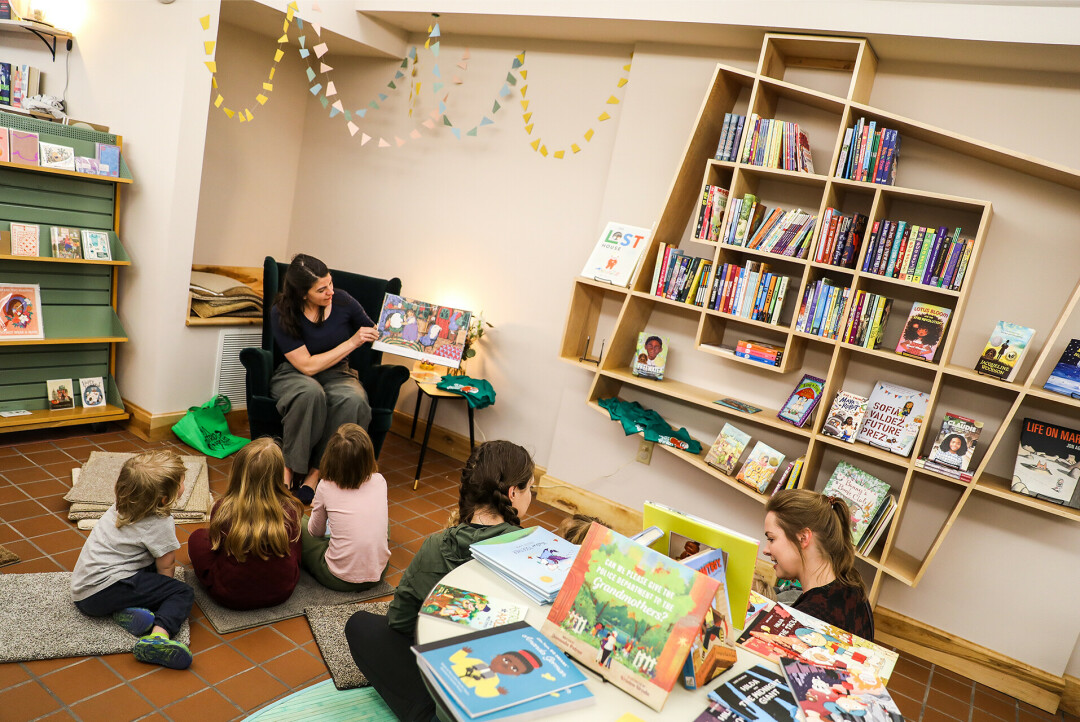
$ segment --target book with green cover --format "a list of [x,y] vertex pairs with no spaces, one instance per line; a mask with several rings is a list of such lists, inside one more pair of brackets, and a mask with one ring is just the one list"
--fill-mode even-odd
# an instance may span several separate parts
[[882,503],[886,501],[891,490],[890,485],[865,471],[846,462],[839,462],[822,492],[826,496],[842,497],[849,507],[852,531],[852,541],[857,547]]

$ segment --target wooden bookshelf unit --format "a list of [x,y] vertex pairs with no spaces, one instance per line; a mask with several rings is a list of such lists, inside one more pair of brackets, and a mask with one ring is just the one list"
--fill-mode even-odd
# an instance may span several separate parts
[[[953,359],[993,213],[991,202],[961,196],[901,185],[905,175],[903,148],[896,186],[854,181],[836,177],[845,131],[861,116],[898,131],[903,143],[918,143],[1069,189],[1080,189],[1080,172],[989,145],[866,105],[877,69],[877,57],[865,39],[767,34],[755,73],[718,64],[639,268],[626,289],[576,277],[559,357],[594,374],[587,404],[607,417],[597,401],[614,396],[658,407],[674,428],[684,425],[677,414],[712,422],[699,438],[705,450],[699,455],[663,448],[733,490],[766,504],[771,488],[763,495],[704,463],[704,454],[726,421],[753,435],[781,439],[789,461],[802,454],[807,461],[798,486],[821,491],[839,460],[861,467],[889,483],[899,505],[889,526],[873,548],[858,557],[875,605],[886,577],[913,587],[919,583],[967,500],[974,493],[1080,522],[1080,511],[1010,491],[1010,480],[986,471],[991,459],[1015,455],[1014,437],[1026,409],[1074,415],[1080,401],[1043,390],[1040,385],[1056,362],[1060,338],[1080,298],[1078,284],[1034,359],[1023,358],[1027,371],[1011,384],[977,375],[966,357]],[[728,189],[727,214],[735,199],[752,192],[767,206],[813,212],[819,222],[827,207],[870,217],[853,269],[812,261],[822,229],[815,226],[806,260],[694,238],[694,224],[707,184]],[[724,263],[764,262],[791,279],[778,323],[766,323],[656,296],[652,284],[661,242],[687,251],[687,255],[711,259],[713,273]],[[974,243],[963,283],[957,291],[860,271],[874,222],[888,219],[930,226],[960,227]],[[821,432],[830,404],[847,381],[863,396],[870,376],[925,391],[930,401],[910,458],[859,443],[844,443]],[[876,350],[795,330],[804,289],[822,278],[894,299],[882,346]],[[714,160],[726,112],[798,122],[810,138],[816,174]],[[967,393],[983,396],[1001,412],[986,422],[972,462],[972,484],[916,467],[915,458],[926,455],[953,400]],[[809,354],[813,354],[826,381],[818,409],[803,429],[778,420],[775,413],[785,399],[717,391],[711,384],[735,363],[743,372],[798,381]],[[694,348],[674,348],[681,355],[709,354],[709,373],[654,381],[633,376],[628,368],[640,332],[658,333],[695,327]],[[893,352],[912,303],[919,301],[945,307],[953,312],[933,363],[904,357]],[[758,339],[784,348],[782,365],[773,367],[718,352],[718,346],[742,338]],[[845,95],[836,95],[785,80],[796,67],[847,73]],[[937,514],[928,533],[918,512],[909,514],[915,489],[928,490]],[[599,366],[579,361],[586,339],[609,339]],[[715,404],[721,396],[733,396],[763,409],[750,415]],[[901,543],[901,529],[919,527],[920,543]]]

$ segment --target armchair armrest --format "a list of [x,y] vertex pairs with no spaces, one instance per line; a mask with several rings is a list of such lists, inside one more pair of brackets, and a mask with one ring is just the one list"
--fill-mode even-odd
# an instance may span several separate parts
[[361,375],[360,380],[368,395],[371,408],[394,409],[401,387],[410,377],[409,369],[403,365],[385,364],[369,366]]
[[272,353],[262,348],[250,347],[241,350],[239,358],[246,371],[246,391],[249,399],[256,396],[270,397],[270,382],[273,370],[272,365]]

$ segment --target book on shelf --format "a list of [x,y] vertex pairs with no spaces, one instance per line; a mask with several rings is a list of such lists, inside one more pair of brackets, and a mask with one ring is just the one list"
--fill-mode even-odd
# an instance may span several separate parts
[[811,417],[819,401],[826,380],[805,373],[779,411],[777,417],[798,427],[802,427]]
[[841,178],[866,182],[890,185],[894,183],[899,160],[900,138],[898,131],[878,126],[876,121],[868,121],[861,116],[852,127],[846,129],[836,170],[836,175]]
[[491,597],[482,593],[470,591],[439,583],[431,591],[421,605],[418,613],[479,630],[505,625],[526,619],[527,607]]
[[615,286],[627,287],[648,245],[650,230],[609,221],[594,248],[581,273],[584,277],[609,283]]
[[763,442],[758,441],[753,448],[737,474],[736,479],[761,493],[765,491],[786,456]]
[[1020,441],[1011,484],[1012,491],[1080,510],[1080,488],[1077,483],[1080,478],[1080,431],[1025,417],[1021,428]]
[[10,105],[15,108],[25,109],[27,99],[40,94],[40,86],[41,74],[38,68],[25,64],[11,63],[10,78]]
[[740,647],[775,663],[786,657],[821,666],[846,670],[856,674],[870,674],[887,683],[892,674],[899,656],[897,652],[871,642],[779,602],[769,602],[746,626],[736,643]]
[[58,144],[39,141],[39,161],[41,167],[76,171],[75,164],[75,157],[74,148]]
[[838,335],[841,341],[869,349],[875,349],[881,346],[885,329],[892,306],[892,300],[880,295],[858,290],[850,301],[851,311],[848,315],[844,330]]
[[733,113],[725,113],[725,117],[720,138],[714,158],[715,160],[732,162],[736,160],[741,143],[743,131],[746,123],[746,116]]
[[904,220],[896,221],[885,219],[874,224],[861,271],[913,283],[952,290],[960,290],[975,240],[960,238],[961,228],[957,227],[950,233],[947,227],[931,228],[910,223]]
[[681,302],[701,304],[699,291],[703,285],[707,287],[712,263],[709,259],[688,256],[672,246],[660,243],[653,278],[653,289],[654,295]]
[[725,424],[721,431],[705,456],[705,462],[726,474],[731,474],[734,470],[751,437],[746,433],[731,424]]
[[97,159],[80,156],[76,156],[74,161],[75,163],[75,170],[78,172],[93,175],[99,175],[99,168]]
[[734,664],[737,656],[734,644],[735,638],[731,621],[732,615],[726,589],[726,552],[716,549],[703,551],[681,561],[684,565],[717,581],[718,586],[700,627],[692,641],[689,653],[683,669],[683,684],[688,689],[695,689],[706,684]]
[[740,722],[794,722],[798,721],[798,706],[782,675],[765,665],[756,665],[724,681],[708,694],[709,701],[720,703],[732,711]]
[[924,419],[928,401],[926,393],[888,382],[877,381],[869,398],[866,417],[855,439],[905,457],[909,456]]
[[862,539],[855,549],[861,554],[868,555],[875,546],[882,535],[888,527],[897,507],[896,496],[890,493],[886,501],[880,506],[867,527]]
[[1021,361],[1031,343],[1036,332],[1035,329],[1004,321],[998,321],[974,369],[980,374],[1001,380],[1010,382],[1014,380],[1019,370]]
[[837,286],[832,279],[822,278],[806,287],[799,309],[796,321],[796,330],[806,333],[827,338],[835,339],[839,331],[840,322],[848,306],[851,288]]
[[475,543],[470,546],[472,557],[511,583],[539,604],[550,604],[560,590],[578,550],[577,546],[541,527],[529,527]]
[[822,491],[824,495],[842,498],[848,505],[850,514],[852,541],[858,547],[862,540],[882,504],[886,502],[892,490],[889,484],[861,469],[841,460],[837,465]]
[[761,118],[752,114],[753,123],[747,125],[749,134],[744,144],[740,162],[758,166],[809,173],[813,173],[812,158],[808,139],[797,123],[767,118]]
[[1047,380],[1042,387],[1050,391],[1074,398],[1080,398],[1080,339],[1071,339],[1059,359]]
[[40,286],[36,284],[18,284],[0,283],[0,343],[11,340],[44,340],[44,324],[42,312]]
[[727,554],[725,561],[725,575],[726,589],[732,614],[731,620],[734,627],[741,629],[745,622],[745,614],[741,611],[747,608],[759,545],[757,540],[692,514],[680,511],[656,502],[646,501],[643,507],[643,524],[647,526],[654,525],[664,530],[665,537],[650,545],[652,549],[666,554],[673,559],[685,558],[701,551],[721,550]]
[[595,672],[658,712],[681,673],[693,640],[716,593],[719,582],[595,522],[593,523],[542,628],[544,634],[583,666]]
[[712,287],[708,294],[707,307],[728,314],[772,324],[779,324],[790,277],[772,273],[768,263],[747,260],[743,266],[725,263],[721,265],[713,276]]
[[773,366],[780,366],[782,362],[784,353],[783,347],[759,341],[739,340],[735,347],[734,356]]
[[82,255],[80,237],[78,230],[63,227],[53,226],[51,229],[51,237],[52,257],[56,258],[73,259],[81,259]]
[[762,411],[762,409],[751,405],[736,399],[728,398],[723,398],[714,401],[713,403],[747,414],[753,414]]
[[849,443],[854,443],[859,429],[866,412],[868,398],[841,390],[835,396],[823,426],[822,433],[826,436],[836,438]]
[[916,467],[920,468],[950,477],[965,482],[971,482],[974,476],[972,472],[962,471],[958,469],[941,465],[929,460],[927,457],[920,456],[914,462]]
[[84,408],[92,408],[103,407],[107,404],[105,385],[103,377],[79,378],[79,384],[81,401]]
[[11,235],[11,254],[17,256],[40,257],[40,226],[33,224],[11,223],[10,229]]
[[896,353],[908,357],[933,362],[938,346],[943,339],[946,327],[951,314],[951,309],[921,302],[914,302],[896,347]]
[[412,646],[420,671],[427,681],[464,711],[468,719],[505,710],[579,686],[584,687],[585,675],[571,663],[551,641],[522,620],[508,625],[473,632],[435,642]]
[[853,268],[857,260],[869,217],[859,213],[848,215],[842,213],[837,209],[831,207],[826,209],[821,221],[817,248],[814,258],[815,262],[847,268]]
[[81,231],[82,239],[82,246],[83,258],[87,260],[111,260],[111,252],[108,233],[104,231],[100,231],[84,229]]
[[876,720],[880,722],[903,722],[904,718],[882,681],[877,676],[855,674],[847,670],[826,667],[786,657],[780,660],[781,671],[799,707],[801,719],[805,721],[826,722],[847,722],[853,719]]
[[115,145],[103,143],[95,143],[96,153],[95,157],[99,166],[99,174],[114,177],[119,177],[121,161],[121,156],[119,147]]
[[668,350],[668,339],[657,335],[653,335],[646,332],[640,332],[631,364],[631,373],[635,376],[659,380],[663,380]]
[[695,238],[711,241],[716,241],[720,231],[729,193],[727,189],[718,185],[707,184],[703,191],[702,203],[699,209],[695,226]]
[[60,379],[47,380],[47,396],[50,410],[65,409],[70,409],[74,408],[73,384],[70,378]]
[[982,422],[952,413],[946,413],[943,419],[940,431],[928,456],[928,460],[939,465],[963,471],[968,470],[983,426]]
[[805,464],[805,456],[800,456],[788,464],[780,479],[774,488],[772,495],[775,495],[779,490],[795,488],[801,475],[802,470]]
[[798,209],[788,210],[775,208],[753,229],[743,245],[749,249],[763,251],[775,254],[805,259],[816,222],[816,216]]
[[39,136],[35,132],[10,129],[9,134],[10,160],[14,163],[35,166],[39,165]]

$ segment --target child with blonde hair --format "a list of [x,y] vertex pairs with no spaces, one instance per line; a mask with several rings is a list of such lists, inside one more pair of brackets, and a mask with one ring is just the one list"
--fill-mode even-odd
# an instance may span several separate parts
[[192,587],[174,578],[175,552],[180,546],[170,508],[183,492],[185,468],[178,456],[171,451],[151,451],[134,456],[124,463],[115,486],[116,502],[107,509],[84,543],[71,578],[72,600],[82,613],[95,617],[111,616],[123,628],[139,638],[132,651],[138,661],[184,670],[191,665],[192,656],[187,646],[173,638],[190,612],[194,599]]
[[238,451],[230,471],[228,490],[212,508],[209,529],[195,529],[188,541],[188,550],[195,573],[213,599],[226,608],[244,610],[275,606],[289,598],[299,579],[301,550],[300,535],[301,506],[285,485],[285,461],[281,449],[272,439],[265,437],[251,442]]
[[367,432],[357,424],[347,423],[340,426],[329,440],[319,465],[322,479],[316,488],[310,515],[302,526],[302,562],[305,569],[324,586],[337,591],[362,591],[378,585],[385,574],[390,554],[388,544],[388,504],[386,479],[378,473],[373,444]]

